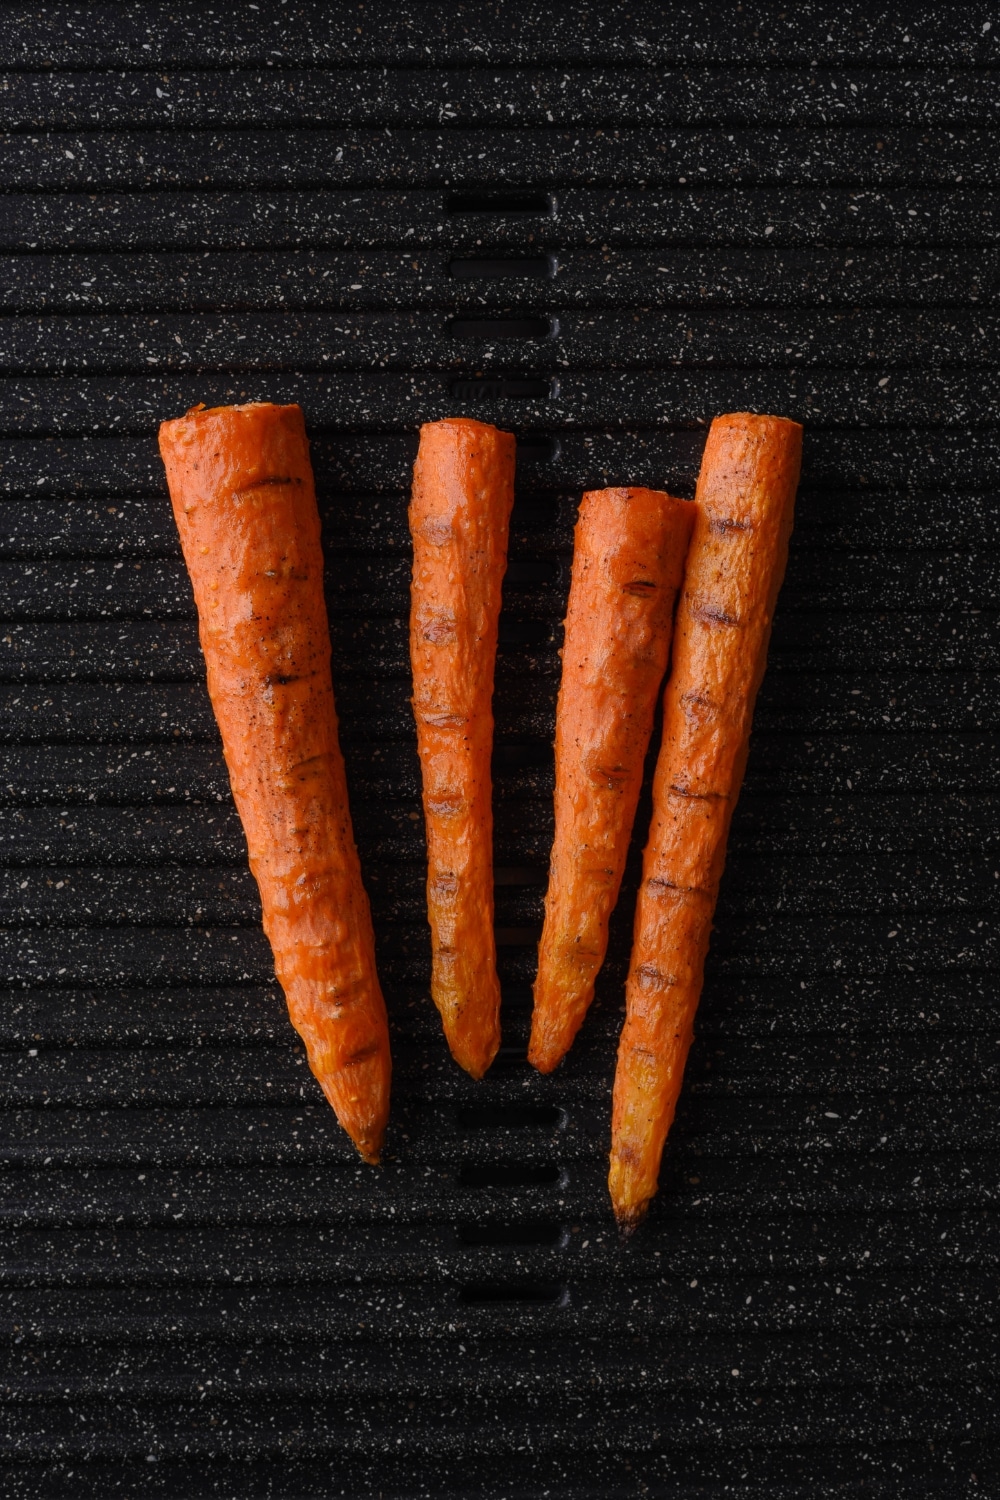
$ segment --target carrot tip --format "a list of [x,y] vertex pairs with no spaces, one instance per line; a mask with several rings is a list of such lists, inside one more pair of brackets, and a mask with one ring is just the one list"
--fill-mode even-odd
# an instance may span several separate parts
[[621,1209],[615,1206],[615,1215],[620,1241],[625,1242],[630,1240],[646,1216],[648,1204],[643,1204],[635,1208]]
[[456,1035],[454,1030],[446,1026],[446,1037],[453,1060],[474,1079],[478,1081],[482,1079],[491,1066],[499,1049],[500,1041],[499,1034],[489,1042],[486,1051],[479,1050],[474,1052],[470,1049],[464,1036]]
[[488,1062],[484,1063],[477,1061],[464,1060],[453,1053],[453,1058],[464,1071],[476,1081],[480,1081],[485,1075],[491,1065],[492,1059]]
[[563,1060],[565,1053],[560,1053],[554,1056],[550,1050],[546,1050],[542,1046],[536,1047],[529,1045],[527,1060],[540,1074],[545,1075],[552,1073]]

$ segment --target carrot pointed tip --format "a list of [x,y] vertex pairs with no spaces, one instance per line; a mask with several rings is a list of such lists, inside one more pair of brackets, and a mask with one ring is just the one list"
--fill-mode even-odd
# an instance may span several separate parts
[[648,1202],[633,1208],[621,1208],[615,1205],[615,1217],[620,1240],[624,1243],[631,1239],[645,1218],[648,1207]]
[[529,1045],[527,1060],[540,1074],[547,1075],[553,1072],[563,1060],[565,1053],[561,1052],[554,1054],[552,1050],[540,1045],[536,1047]]
[[381,1154],[384,1142],[384,1127],[375,1137],[359,1138],[352,1134],[351,1139],[360,1156],[365,1163],[372,1166],[380,1166]]
[[453,1052],[454,1059],[463,1070],[476,1081],[480,1081],[485,1075],[494,1060],[491,1056],[488,1060],[464,1058]]
[[[459,1028],[446,1023],[445,1029],[447,1042],[453,1059],[464,1071],[477,1081],[482,1079],[494,1061],[500,1046],[500,1037],[498,1032],[492,1037],[484,1039],[484,1045],[469,1046],[469,1038],[461,1034]],[[473,1037],[473,1041],[481,1040]]]

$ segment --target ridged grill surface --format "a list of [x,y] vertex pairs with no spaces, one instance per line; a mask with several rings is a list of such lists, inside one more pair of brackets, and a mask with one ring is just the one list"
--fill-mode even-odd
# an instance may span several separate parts
[[[999,26],[984,7],[407,5],[5,5],[0,38],[0,192],[0,789],[1,1051],[4,1492],[14,1497],[325,1500],[326,1496],[514,1500],[738,1496],[744,1500],[1000,1494],[997,1364],[1000,766],[997,335],[1000,330]],[[595,1008],[563,1069],[542,1080],[523,1061],[551,826],[553,716],[575,509],[582,487],[636,482],[692,494],[707,418],[743,407],[797,417],[808,429],[798,518],[719,908],[696,1043],[650,1222],[626,1247],[615,1240],[605,1189],[610,1095],[644,811]],[[335,681],[354,815],[391,1016],[396,1092],[382,1170],[361,1167],[312,1081],[277,990],[204,684],[191,597],[156,456],[156,424],[192,402],[300,401],[306,414],[323,515]],[[496,676],[496,906],[506,1045],[478,1086],[450,1062],[430,1000],[418,767],[409,705],[407,484],[419,422],[462,412],[519,434],[518,488]]]

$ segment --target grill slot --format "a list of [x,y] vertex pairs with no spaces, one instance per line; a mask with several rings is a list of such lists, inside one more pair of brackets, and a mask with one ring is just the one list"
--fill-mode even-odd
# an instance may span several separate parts
[[[496,770],[511,768],[525,768],[551,764],[552,760],[551,744],[531,740],[530,742],[499,742],[494,745],[493,763]],[[519,630],[519,637],[531,644],[537,643],[541,637],[524,624],[523,633]],[[545,641],[550,638],[549,628],[546,627]]]
[[525,377],[513,377],[504,379],[481,378],[457,381],[452,384],[451,391],[456,400],[462,402],[483,402],[496,400],[517,399],[547,400],[558,391],[554,380]]
[[458,1181],[462,1187],[478,1189],[497,1188],[511,1189],[522,1188],[541,1188],[555,1186],[565,1186],[566,1179],[562,1169],[555,1162],[523,1163],[466,1164],[459,1170]]
[[518,436],[517,453],[519,463],[532,468],[552,465],[558,462],[562,453],[562,443],[558,437],[536,434],[524,434]]
[[551,194],[544,192],[496,193],[479,191],[477,192],[453,193],[446,198],[446,211],[451,215],[466,215],[516,217],[552,216],[555,209],[555,200]]
[[459,1123],[467,1129],[495,1130],[532,1128],[541,1129],[557,1129],[565,1124],[565,1113],[559,1106],[539,1104],[508,1105],[471,1105],[463,1107],[458,1113]]
[[459,280],[470,280],[551,279],[556,272],[555,258],[550,256],[501,259],[477,258],[454,259],[448,264],[449,276]]
[[499,340],[545,340],[556,336],[558,332],[558,319],[544,317],[525,317],[521,318],[497,318],[487,319],[455,318],[447,325],[449,334],[457,338],[486,341]]
[[504,587],[529,587],[554,583],[559,578],[559,567],[557,562],[541,559],[524,559],[514,558],[509,561],[504,577]]
[[497,925],[495,929],[495,937],[498,948],[521,948],[533,950],[538,943],[541,933],[541,923],[529,926],[509,927]]
[[496,866],[494,870],[494,887],[544,887],[547,880],[547,871],[542,867],[508,867]]
[[542,1306],[567,1306],[569,1302],[569,1289],[557,1282],[538,1280],[519,1281],[471,1282],[462,1286],[459,1293],[461,1302],[467,1305],[490,1305],[508,1303]]
[[552,640],[552,627],[548,622],[505,619],[502,614],[499,630],[499,645],[507,648],[545,645]]
[[460,1225],[456,1232],[461,1244],[471,1247],[552,1247],[564,1248],[568,1242],[568,1232],[564,1226],[554,1221],[537,1220],[514,1223],[472,1223]]

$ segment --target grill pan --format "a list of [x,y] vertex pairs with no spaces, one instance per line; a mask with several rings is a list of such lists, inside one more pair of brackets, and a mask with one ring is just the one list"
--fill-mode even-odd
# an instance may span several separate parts
[[[316,5],[205,9],[157,4],[3,7],[2,460],[2,1024],[5,1493],[16,1497],[471,1498],[945,1496],[1000,1491],[994,1316],[997,1251],[997,562],[997,28],[979,8],[661,7]],[[617,1244],[605,1191],[611,1083],[647,790],[598,1000],[564,1067],[542,1080],[523,1061],[551,824],[553,716],[574,514],[582,487],[636,482],[692,493],[708,417],[746,407],[797,417],[808,429],[798,515],[680,1110],[650,1220],[627,1247]],[[190,403],[300,401],[310,433],[324,529],[334,674],[354,816],[393,1029],[395,1106],[383,1168],[361,1168],[310,1076],[276,987],[204,684],[192,605],[155,450],[155,426]],[[418,771],[408,698],[406,497],[418,423],[448,414],[476,415],[519,434],[518,482],[496,678],[495,818],[504,1049],[479,1085],[451,1064],[429,999]]]

